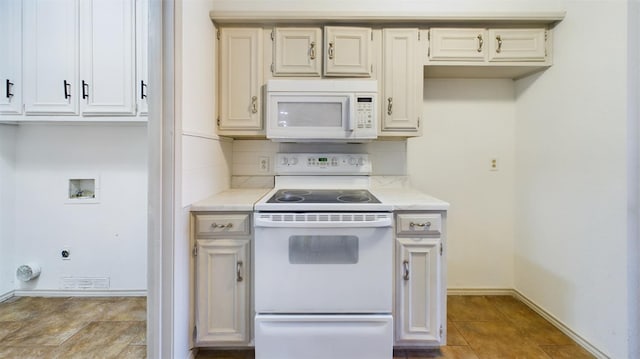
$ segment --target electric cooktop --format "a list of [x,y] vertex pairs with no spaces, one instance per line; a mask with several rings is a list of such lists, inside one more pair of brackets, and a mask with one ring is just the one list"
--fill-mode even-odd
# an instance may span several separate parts
[[279,189],[266,203],[285,203],[289,204],[302,203],[373,203],[382,203],[366,189],[346,189],[342,190],[324,189]]

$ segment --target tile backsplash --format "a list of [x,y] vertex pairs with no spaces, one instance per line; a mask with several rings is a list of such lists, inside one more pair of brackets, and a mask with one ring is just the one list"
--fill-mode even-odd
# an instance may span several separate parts
[[[334,153],[368,153],[372,164],[372,175],[379,176],[406,176],[406,141],[376,141],[368,143],[358,144],[304,143],[279,143],[266,140],[233,140],[232,171],[232,176],[271,176],[275,175],[273,170],[276,152],[308,152],[313,153],[317,152]],[[265,159],[268,166],[263,166]]]

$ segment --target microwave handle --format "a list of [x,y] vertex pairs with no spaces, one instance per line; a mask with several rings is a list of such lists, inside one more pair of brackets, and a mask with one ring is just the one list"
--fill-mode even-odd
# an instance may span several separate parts
[[347,106],[348,112],[347,131],[352,132],[354,131],[356,124],[355,125],[356,120],[355,118],[356,114],[355,107],[355,99],[353,95],[351,95],[352,96],[349,96],[347,102],[348,100]]

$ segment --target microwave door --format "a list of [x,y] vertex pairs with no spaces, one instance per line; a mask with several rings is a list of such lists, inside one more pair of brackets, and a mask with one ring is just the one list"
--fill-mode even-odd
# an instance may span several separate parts
[[347,94],[339,94],[304,96],[291,94],[287,95],[272,95],[268,103],[267,137],[273,139],[341,139],[349,137],[355,126],[351,108],[351,96]]

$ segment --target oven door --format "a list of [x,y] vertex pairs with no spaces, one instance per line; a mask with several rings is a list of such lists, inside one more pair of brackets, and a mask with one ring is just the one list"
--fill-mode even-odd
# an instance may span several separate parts
[[387,213],[267,213],[255,213],[255,304],[257,313],[390,313],[392,308],[392,262],[393,258],[392,215]]

